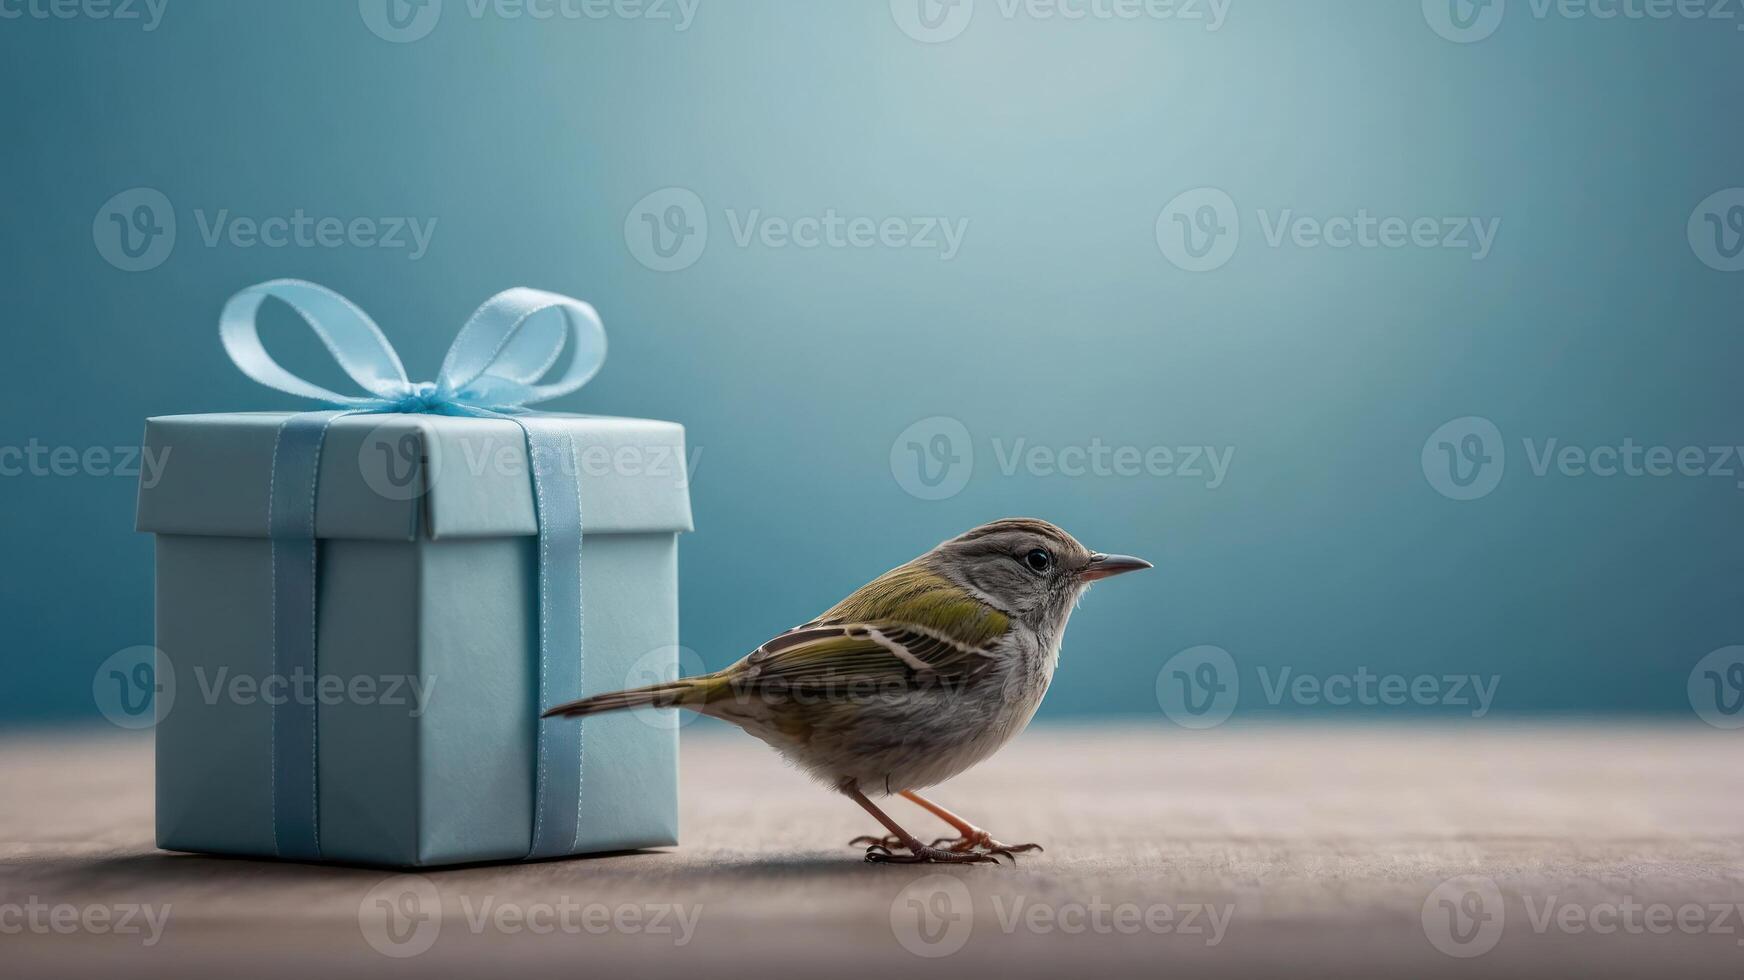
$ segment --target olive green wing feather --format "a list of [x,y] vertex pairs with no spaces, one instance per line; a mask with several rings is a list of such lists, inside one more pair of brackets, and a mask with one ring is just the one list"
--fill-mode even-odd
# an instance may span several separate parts
[[934,573],[909,564],[880,577],[814,621],[773,638],[720,674],[731,688],[817,690],[893,684],[963,683],[974,679],[997,663],[996,644],[1010,628],[1009,618]]
[[1011,625],[1007,616],[921,564],[909,563],[884,574],[837,604],[808,626],[860,622],[900,622],[943,635],[963,644],[976,647],[984,646],[1005,635]]

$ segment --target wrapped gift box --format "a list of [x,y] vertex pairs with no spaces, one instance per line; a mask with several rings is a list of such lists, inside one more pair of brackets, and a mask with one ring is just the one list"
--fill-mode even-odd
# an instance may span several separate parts
[[[307,698],[314,703],[319,858],[399,867],[523,859],[532,847],[540,725],[574,725],[573,720],[539,720],[540,600],[538,514],[524,431],[512,419],[364,413],[334,419],[321,446],[315,506],[317,676],[299,680],[274,674],[274,546],[267,533],[282,412],[159,417],[147,421],[145,444],[166,463],[155,484],[140,487],[138,528],[156,535],[156,644],[176,693],[156,724],[157,846],[175,850],[275,857],[275,698]],[[691,528],[682,426],[624,417],[546,416],[561,421],[576,449],[582,516],[583,689],[590,694],[672,677],[677,656],[676,534]],[[579,760],[544,760],[580,770],[573,853],[620,850],[676,843],[676,728],[658,716],[624,713],[585,719]]]

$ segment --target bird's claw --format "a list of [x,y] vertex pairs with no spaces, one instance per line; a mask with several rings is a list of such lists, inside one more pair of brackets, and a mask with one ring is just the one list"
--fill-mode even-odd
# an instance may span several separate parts
[[866,845],[866,860],[871,863],[997,863],[1002,856],[1016,866],[1018,853],[1044,850],[1040,844],[1005,845],[984,833],[970,838],[941,838],[915,852],[895,834],[878,837],[862,835],[850,841],[849,846]]
[[902,840],[894,835],[887,835],[883,837],[876,837],[869,835],[861,835],[849,841],[848,846],[858,846],[864,844],[890,850],[904,847]]
[[865,859],[868,863],[910,864],[933,863],[1000,863],[991,853],[948,851],[924,845],[907,848],[908,853],[899,854],[880,844],[873,844],[867,848]]

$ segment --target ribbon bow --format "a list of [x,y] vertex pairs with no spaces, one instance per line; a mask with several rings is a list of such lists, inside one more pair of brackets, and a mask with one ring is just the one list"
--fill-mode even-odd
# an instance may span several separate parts
[[[592,305],[558,294],[518,286],[497,294],[480,306],[459,331],[446,356],[436,382],[411,383],[399,357],[378,326],[363,310],[341,295],[311,282],[283,279],[258,284],[238,292],[225,305],[220,317],[220,337],[232,361],[249,377],[266,386],[354,411],[487,416],[520,412],[524,406],[562,396],[580,388],[597,373],[606,356],[604,327]],[[322,341],[341,368],[371,395],[360,397],[343,395],[312,384],[283,368],[267,353],[259,337],[256,316],[267,298],[279,299],[295,310]],[[555,383],[538,384],[571,341],[576,349],[569,367]],[[560,321],[536,315],[554,309],[564,314]]]
[[[497,294],[480,306],[459,330],[435,382],[410,382],[397,353],[370,316],[344,297],[315,283],[282,278],[248,287],[228,299],[220,316],[220,339],[239,370],[262,385],[334,406],[333,410],[298,413],[282,423],[275,442],[268,520],[273,572],[273,673],[280,676],[318,675],[315,507],[322,444],[331,421],[348,414],[398,413],[510,418],[525,432],[539,528],[540,711],[582,696],[581,517],[579,475],[570,429],[525,407],[576,391],[597,373],[607,352],[603,326],[593,306],[570,297],[520,286]],[[273,833],[277,852],[286,858],[320,859],[317,706],[286,697],[272,707]],[[581,825],[582,727],[538,720],[530,858],[573,854]],[[269,297],[295,309],[343,369],[369,395],[347,396],[322,388],[286,370],[267,353],[258,335],[257,312]],[[571,344],[575,350],[569,365],[553,383],[539,383]],[[538,316],[554,309],[562,318]]]

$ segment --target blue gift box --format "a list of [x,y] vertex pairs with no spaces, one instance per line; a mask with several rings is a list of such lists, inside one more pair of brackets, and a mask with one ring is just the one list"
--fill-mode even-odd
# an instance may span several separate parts
[[[535,503],[521,430],[511,421],[422,415],[353,415],[332,422],[322,449],[316,508],[318,551],[318,678],[273,680],[273,567],[267,529],[269,474],[282,413],[171,416],[148,420],[145,444],[166,463],[156,484],[140,490],[138,527],[156,535],[156,631],[161,677],[174,673],[175,698],[156,725],[157,844],[164,849],[275,856],[272,697],[315,700],[320,853],[326,859],[406,867],[520,858],[530,851],[536,758],[539,587]],[[676,534],[691,528],[681,425],[638,419],[560,416],[577,447],[585,531],[582,548],[583,689],[595,693],[674,676],[677,637]],[[676,729],[646,716],[619,714],[586,719],[580,759],[579,811],[572,853],[619,850],[676,843]]]
[[[280,279],[238,292],[224,307],[219,332],[229,356],[255,381],[330,406],[324,411],[167,416],[148,420],[144,445],[164,465],[140,489],[137,528],[156,535],[157,844],[164,849],[409,867],[558,856],[676,844],[676,730],[669,717],[643,712],[574,720],[541,717],[542,710],[582,695],[671,679],[677,666],[676,535],[691,528],[683,428],[671,422],[530,412],[525,406],[579,389],[604,361],[605,333],[592,306],[557,294],[518,288],[494,296],[463,325],[435,382],[412,383],[381,331],[357,306],[316,284]],[[365,395],[332,393],[283,370],[262,348],[254,319],[266,299],[282,301],[305,319]],[[556,382],[541,382],[568,345],[575,354]]]

